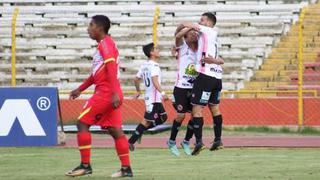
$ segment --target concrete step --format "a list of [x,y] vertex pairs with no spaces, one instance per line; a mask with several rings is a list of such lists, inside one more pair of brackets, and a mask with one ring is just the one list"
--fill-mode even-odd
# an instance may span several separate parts
[[275,64],[264,64],[260,66],[260,70],[264,70],[264,71],[268,70],[266,71],[277,70],[275,71],[283,70],[285,69],[285,65],[281,64],[283,65]]

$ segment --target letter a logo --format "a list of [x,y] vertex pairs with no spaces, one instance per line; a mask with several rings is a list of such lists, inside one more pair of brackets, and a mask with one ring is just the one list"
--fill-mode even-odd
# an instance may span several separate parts
[[31,105],[27,99],[9,99],[5,100],[0,111],[0,136],[7,136],[9,133],[16,119],[17,119],[21,126],[26,136],[46,136],[46,135],[36,115],[33,110]]

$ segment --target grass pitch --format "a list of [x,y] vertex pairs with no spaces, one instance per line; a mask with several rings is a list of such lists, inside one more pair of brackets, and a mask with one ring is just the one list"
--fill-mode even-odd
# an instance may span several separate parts
[[[138,149],[131,154],[131,159],[135,177],[132,179],[171,179],[180,180],[195,179],[199,180],[206,179],[269,179],[320,179],[320,153],[319,149],[287,149],[247,148],[243,149],[237,148],[230,148],[212,152],[205,150],[199,156],[193,157],[185,156],[181,150],[181,157],[175,157],[171,155],[167,149]],[[16,179],[31,180],[74,179],[69,177],[65,177],[64,173],[73,168],[79,164],[79,155],[77,149],[69,148],[0,148],[0,179],[5,180]],[[92,180],[109,179],[110,174],[118,170],[120,166],[114,149],[92,149],[92,159],[93,175],[90,177],[81,177],[78,179],[88,179]]]

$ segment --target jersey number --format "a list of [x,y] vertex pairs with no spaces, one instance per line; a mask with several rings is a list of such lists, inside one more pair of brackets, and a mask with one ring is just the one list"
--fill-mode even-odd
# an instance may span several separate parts
[[147,87],[151,86],[150,85],[150,79],[148,75],[148,74],[143,73],[143,77],[146,88]]

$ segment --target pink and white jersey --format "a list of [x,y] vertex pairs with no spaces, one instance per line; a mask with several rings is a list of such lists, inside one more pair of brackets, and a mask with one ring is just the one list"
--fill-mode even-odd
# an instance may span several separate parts
[[217,31],[213,28],[212,28],[205,26],[199,25],[200,31],[200,36],[198,42],[198,51],[197,56],[198,62],[196,66],[196,70],[200,73],[213,77],[217,79],[222,79],[222,73],[223,71],[221,65],[213,64],[209,64],[205,63],[204,67],[201,62],[202,57],[203,55],[207,56],[211,56],[215,58],[218,58],[218,52]]
[[197,62],[197,51],[195,52],[191,50],[188,46],[185,41],[184,41],[182,45],[180,47],[176,47],[178,48],[178,56],[177,73],[177,77],[175,85],[177,87],[185,89],[192,89],[193,85],[193,82],[197,74],[197,72],[195,70],[195,66]]
[[158,81],[161,86],[161,71],[158,63],[155,62],[151,60],[149,60],[143,64],[140,68],[136,76],[139,78],[143,79],[143,80],[145,87],[145,104],[148,105],[152,104],[153,103],[161,103],[162,101],[162,97],[161,92],[157,91],[152,81],[152,77],[157,76],[158,76]]

